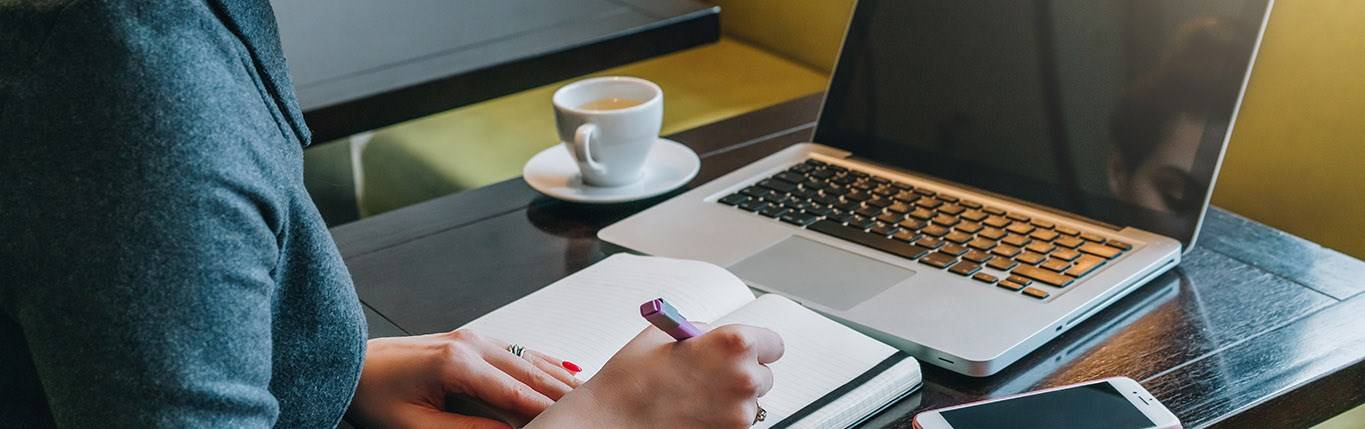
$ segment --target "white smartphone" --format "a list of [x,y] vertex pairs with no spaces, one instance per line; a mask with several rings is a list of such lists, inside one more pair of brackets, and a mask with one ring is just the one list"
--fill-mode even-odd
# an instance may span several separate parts
[[920,413],[913,418],[913,426],[918,429],[1045,429],[1060,428],[1083,429],[1181,429],[1178,418],[1161,404],[1137,382],[1127,377],[1115,377],[945,408]]

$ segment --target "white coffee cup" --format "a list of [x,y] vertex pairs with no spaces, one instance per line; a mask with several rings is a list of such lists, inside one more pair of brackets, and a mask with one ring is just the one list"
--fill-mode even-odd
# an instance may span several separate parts
[[663,108],[663,93],[660,87],[647,80],[631,77],[598,77],[575,82],[558,89],[553,96],[558,134],[578,165],[583,183],[591,186],[612,187],[632,184],[640,179],[646,158],[657,140],[661,128]]

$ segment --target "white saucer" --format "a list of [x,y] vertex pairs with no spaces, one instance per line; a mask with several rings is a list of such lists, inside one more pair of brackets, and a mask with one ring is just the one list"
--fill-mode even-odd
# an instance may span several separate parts
[[533,188],[549,197],[572,202],[598,204],[618,203],[639,200],[663,194],[686,184],[698,173],[700,166],[699,156],[687,146],[671,140],[660,138],[646,159],[640,180],[632,184],[616,187],[598,187],[586,185],[582,181],[578,167],[566,147],[562,143],[543,150],[528,161],[523,170],[523,178]]

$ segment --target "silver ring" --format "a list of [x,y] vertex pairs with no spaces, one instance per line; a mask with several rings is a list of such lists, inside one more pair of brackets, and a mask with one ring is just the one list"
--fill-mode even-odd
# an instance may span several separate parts
[[763,421],[766,419],[767,413],[765,409],[758,405],[758,410],[756,414],[755,418],[751,426]]
[[522,346],[517,344],[511,344],[505,349],[514,355],[519,357],[523,357],[523,355],[526,349]]

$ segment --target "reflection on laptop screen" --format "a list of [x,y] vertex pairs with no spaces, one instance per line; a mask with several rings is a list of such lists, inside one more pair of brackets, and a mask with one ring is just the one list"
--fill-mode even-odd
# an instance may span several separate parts
[[817,129],[816,142],[846,149],[860,157],[1079,214],[1116,225],[1130,225],[1190,243],[1196,230],[1268,8],[1268,0],[860,0]]

